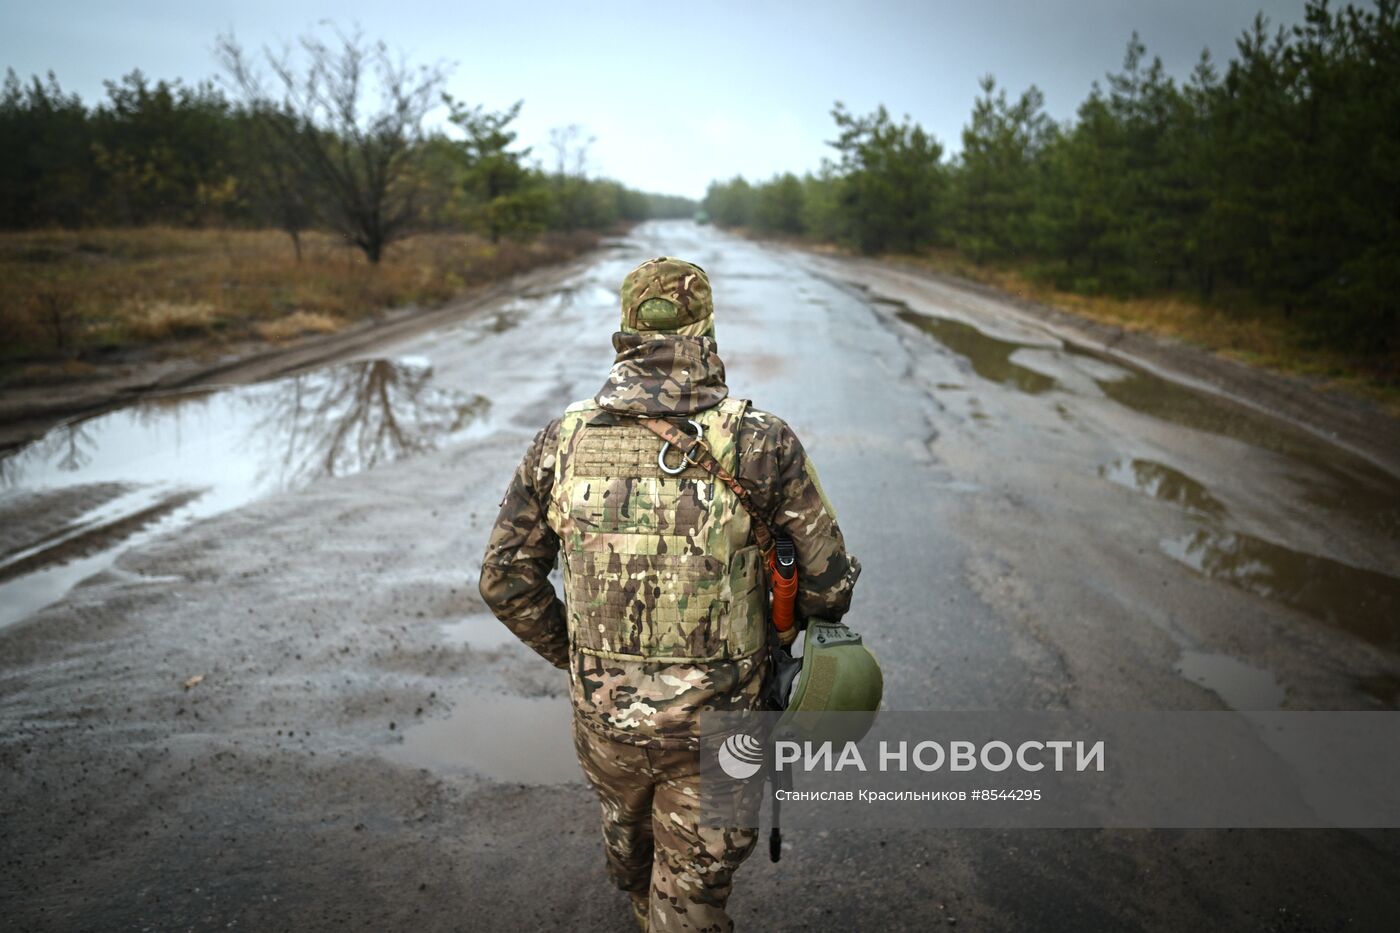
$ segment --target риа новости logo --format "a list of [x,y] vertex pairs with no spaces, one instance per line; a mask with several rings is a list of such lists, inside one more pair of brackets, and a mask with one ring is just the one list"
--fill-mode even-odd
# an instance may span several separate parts
[[764,756],[762,743],[752,735],[740,733],[731,735],[724,740],[717,754],[718,763],[726,775],[736,780],[745,780],[754,776],[762,768]]

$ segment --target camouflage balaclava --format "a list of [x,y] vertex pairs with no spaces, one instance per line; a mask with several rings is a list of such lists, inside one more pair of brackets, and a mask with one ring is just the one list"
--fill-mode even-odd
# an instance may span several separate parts
[[621,287],[621,331],[633,334],[669,334],[695,337],[714,336],[713,303],[709,280],[703,269],[695,264],[675,258],[660,257],[644,262],[625,277]]

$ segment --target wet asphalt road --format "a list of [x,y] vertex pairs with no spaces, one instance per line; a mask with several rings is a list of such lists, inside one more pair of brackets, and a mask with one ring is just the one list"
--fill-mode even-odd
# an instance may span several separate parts
[[[1394,709],[1400,689],[1400,480],[1281,422],[1072,345],[1001,303],[911,272],[752,244],[705,227],[652,223],[588,260],[534,279],[523,293],[457,325],[303,377],[141,406],[52,435],[3,464],[0,661],[1,903],[16,929],[630,928],[624,899],[606,885],[594,804],[569,755],[564,677],[511,641],[475,596],[476,569],[500,494],[534,430],[600,385],[610,360],[617,283],[638,260],[666,253],[693,259],[710,271],[731,391],[788,419],[813,457],[863,571],[851,619],[883,661],[890,709]],[[1400,842],[1395,833],[1260,831],[988,831],[792,833],[780,868],[756,855],[740,872],[731,910],[744,929],[1126,929],[1370,930],[1400,928]]]

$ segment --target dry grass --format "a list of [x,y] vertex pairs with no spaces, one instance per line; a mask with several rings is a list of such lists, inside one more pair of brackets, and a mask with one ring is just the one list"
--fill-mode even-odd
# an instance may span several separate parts
[[339,329],[343,324],[341,320],[330,315],[314,312],[299,311],[273,321],[255,323],[254,328],[260,337],[269,342],[282,342],[302,335],[332,333]]
[[218,314],[214,306],[207,302],[181,303],[158,300],[148,304],[139,305],[137,309],[122,315],[127,332],[133,339],[145,341],[158,341],[177,336],[188,336],[198,334],[211,328],[217,320]]
[[915,263],[931,270],[987,284],[1018,297],[1054,307],[1097,322],[1180,340],[1240,361],[1281,372],[1322,378],[1326,385],[1375,399],[1393,414],[1400,415],[1400,386],[1376,368],[1376,362],[1339,351],[1315,347],[1298,325],[1272,309],[1243,305],[1227,310],[1177,295],[1126,298],[1066,292],[1036,278],[1023,269],[1008,265],[978,265],[953,251],[934,251],[912,258]]
[[393,307],[440,305],[464,289],[575,255],[593,244],[592,236],[546,236],[531,244],[492,244],[470,234],[423,234],[393,245],[379,266],[371,266],[359,252],[328,233],[308,233],[303,238],[304,259],[298,263],[288,236],[271,230],[201,230],[152,228],[0,233],[0,360],[13,377],[36,364],[50,372],[61,359],[99,359],[112,350],[153,347],[163,354],[198,353],[239,340],[283,341],[305,333],[322,333]]

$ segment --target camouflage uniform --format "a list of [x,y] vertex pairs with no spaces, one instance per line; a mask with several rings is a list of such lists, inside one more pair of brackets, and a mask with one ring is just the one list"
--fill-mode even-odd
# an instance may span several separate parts
[[[697,266],[663,258],[643,264],[623,282],[623,329],[612,339],[618,355],[605,384],[593,399],[577,403],[537,434],[508,489],[482,565],[481,593],[494,612],[520,639],[570,676],[576,743],[582,768],[601,798],[609,870],[653,930],[725,930],[731,926],[724,910],[733,871],[754,847],[753,829],[710,830],[695,823],[698,713],[703,710],[752,709],[758,705],[766,671],[764,568],[750,536],[751,518],[728,488],[694,465],[672,476],[656,465],[662,441],[639,424],[638,417],[690,419],[704,426],[706,445],[748,491],[763,520],[793,537],[799,562],[798,617],[839,618],[846,612],[860,567],[847,553],[831,507],[797,438],[781,419],[729,397],[715,341],[708,279]],[[567,606],[546,578],[563,550]]]

